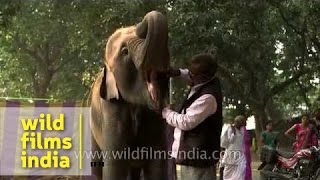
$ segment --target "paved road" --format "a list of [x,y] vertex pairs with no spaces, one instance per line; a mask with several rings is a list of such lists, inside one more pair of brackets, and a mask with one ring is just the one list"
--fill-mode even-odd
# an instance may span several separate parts
[[[257,168],[260,164],[260,162],[252,162],[251,167],[252,165],[252,179],[255,180],[260,180],[260,173],[257,169]],[[177,165],[177,171],[181,170],[180,169],[179,165],[178,167]],[[218,176],[217,179],[219,179],[219,174],[216,175]],[[176,174],[179,176],[179,173]],[[218,171],[217,173],[219,173]],[[179,177],[178,178],[179,180]]]
[[260,172],[258,170],[254,169],[252,170],[253,178],[251,179],[256,180],[260,180]]
[[[253,162],[251,163],[252,171],[252,179],[255,180],[260,180],[260,171],[257,170],[257,169],[260,164],[260,162]],[[218,175],[219,177],[219,174]]]

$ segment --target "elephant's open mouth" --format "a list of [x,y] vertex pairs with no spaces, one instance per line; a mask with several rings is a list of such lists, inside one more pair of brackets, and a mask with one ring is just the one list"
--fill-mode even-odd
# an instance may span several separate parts
[[148,69],[150,70],[146,70],[145,75],[146,80],[149,94],[151,98],[154,102],[157,102],[159,97],[158,98],[159,90],[159,83],[157,82],[158,76],[159,73],[155,70]]
[[147,88],[151,99],[152,99],[154,105],[158,108],[160,108],[156,106],[159,106],[159,102],[161,97],[160,80],[163,75],[163,73],[161,73],[161,71],[153,69],[149,69],[145,71],[145,79],[147,84]]

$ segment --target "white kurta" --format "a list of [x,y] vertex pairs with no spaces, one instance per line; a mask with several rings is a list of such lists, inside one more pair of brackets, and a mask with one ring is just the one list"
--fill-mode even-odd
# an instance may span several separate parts
[[226,137],[227,144],[226,142],[227,146],[225,152],[225,153],[222,159],[222,165],[224,166],[224,170],[223,179],[226,180],[244,180],[245,176],[246,160],[244,153],[243,145],[244,133],[244,128],[241,128],[240,130],[236,128],[236,133],[234,134],[231,127],[229,127],[226,132],[227,138]]

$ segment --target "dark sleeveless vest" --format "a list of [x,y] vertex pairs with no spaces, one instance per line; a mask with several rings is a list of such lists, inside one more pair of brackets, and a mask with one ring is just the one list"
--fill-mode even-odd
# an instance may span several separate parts
[[220,82],[218,78],[214,78],[202,86],[188,99],[184,102],[181,109],[180,113],[185,113],[186,109],[198,98],[205,94],[210,94],[214,96],[216,100],[217,104],[217,109],[215,113],[208,117],[201,123],[193,129],[188,131],[182,131],[178,155],[176,162],[178,164],[191,166],[202,167],[206,167],[211,166],[218,162],[220,155],[220,138],[222,126],[222,98],[221,87]]

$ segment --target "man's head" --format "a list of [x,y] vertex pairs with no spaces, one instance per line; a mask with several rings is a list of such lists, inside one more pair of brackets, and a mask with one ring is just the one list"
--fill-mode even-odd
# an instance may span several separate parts
[[199,54],[192,57],[192,58],[190,66],[190,74],[191,78],[193,81],[193,85],[195,85],[203,83],[211,79],[215,74],[217,70],[218,65],[216,60],[212,55],[208,54]]
[[266,125],[266,130],[271,131],[273,126],[272,122],[270,120]]
[[239,115],[235,117],[234,122],[234,123],[237,128],[242,128],[240,127],[246,126],[246,117],[242,115]]

